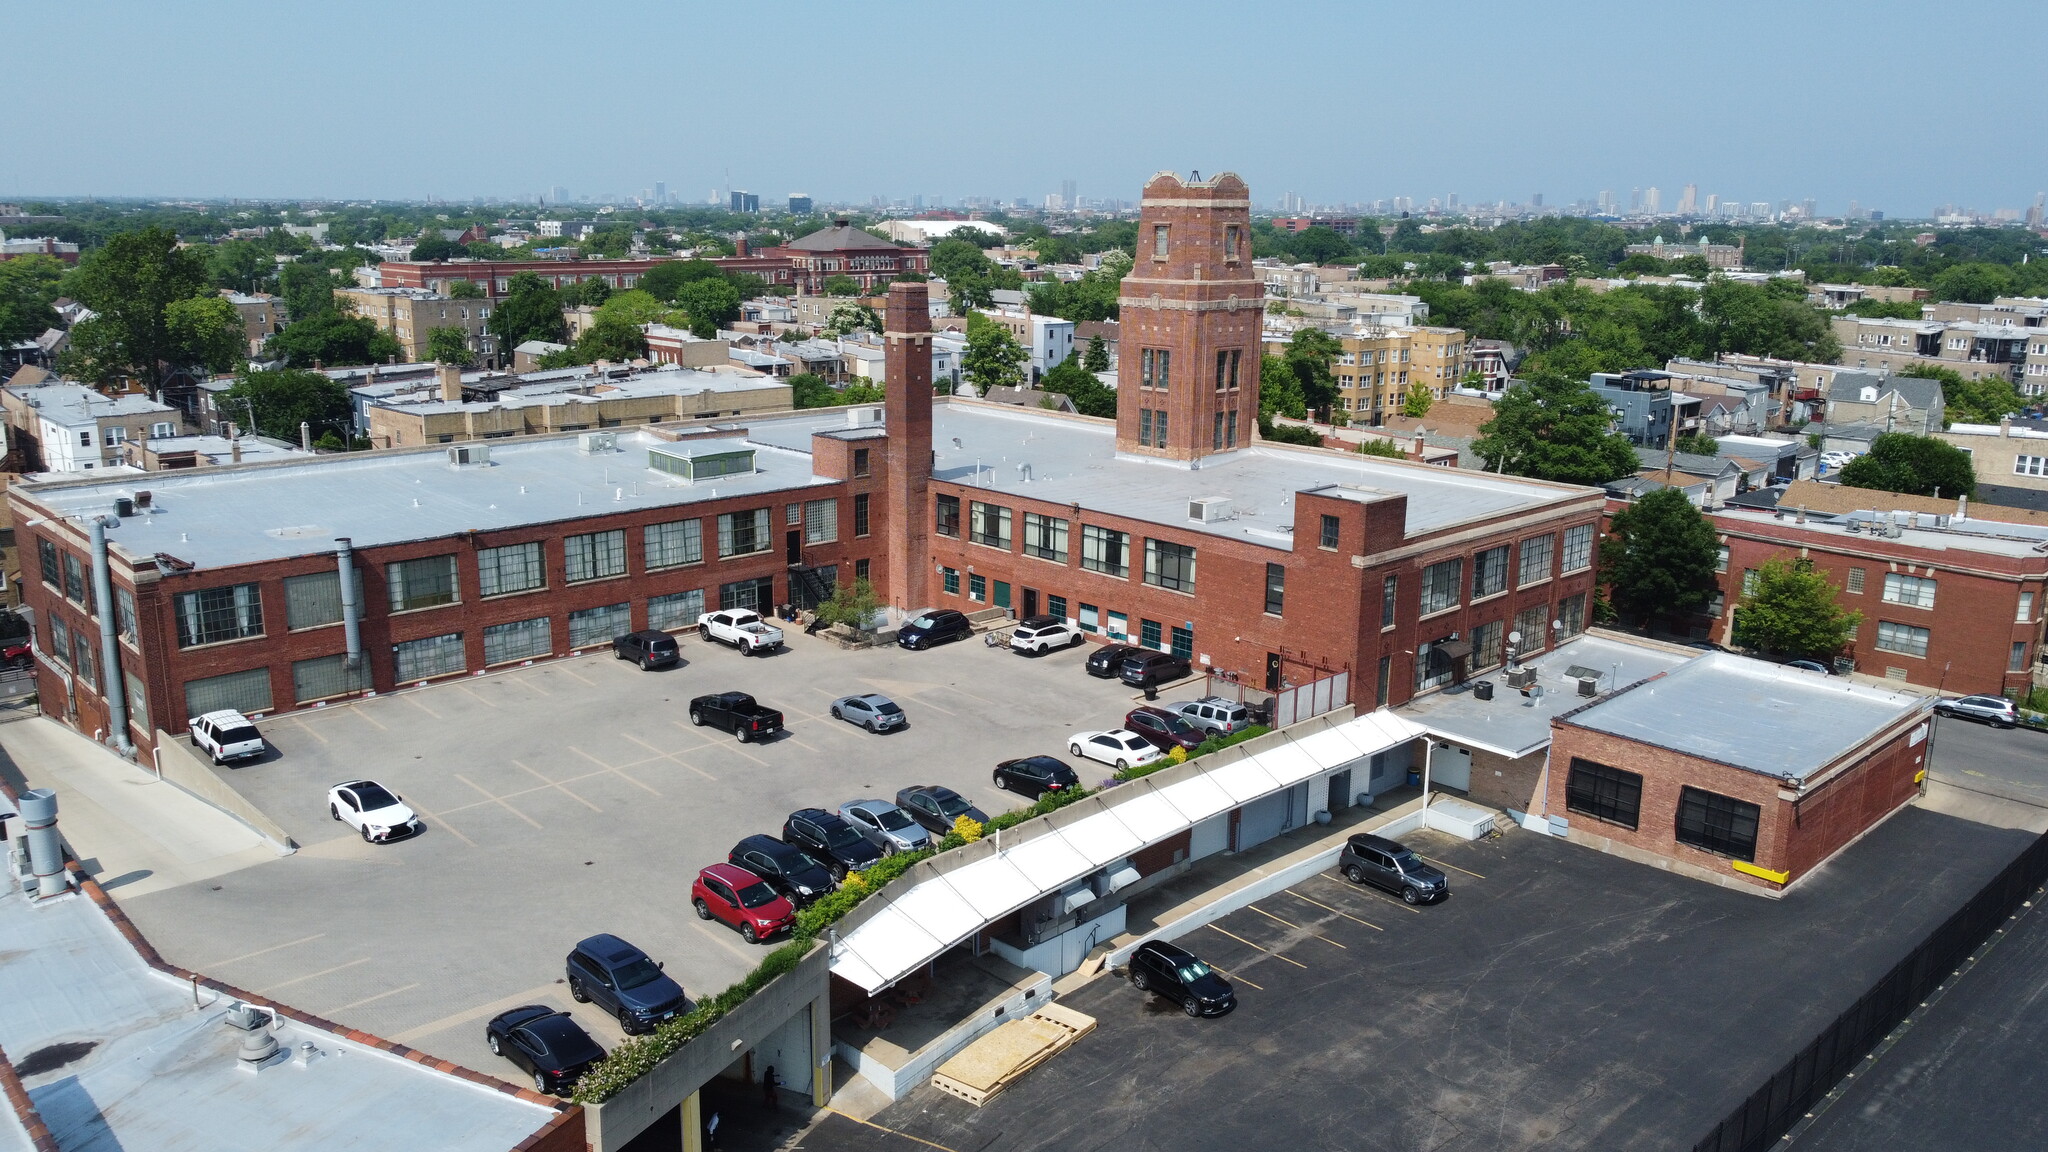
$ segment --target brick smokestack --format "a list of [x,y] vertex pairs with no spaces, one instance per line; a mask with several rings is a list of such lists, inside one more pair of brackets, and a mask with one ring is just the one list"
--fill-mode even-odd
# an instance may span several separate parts
[[931,556],[928,544],[931,513],[929,491],[933,436],[933,397],[930,323],[927,286],[922,283],[891,283],[885,309],[886,378],[885,403],[888,438],[885,447],[887,504],[895,527],[887,562],[887,584],[881,591],[890,605],[907,612],[927,606]]
[[445,402],[456,403],[462,400],[461,368],[456,365],[443,364],[437,367],[437,371],[440,399]]
[[746,234],[742,233],[735,236],[735,258],[748,258],[751,253],[750,242]]

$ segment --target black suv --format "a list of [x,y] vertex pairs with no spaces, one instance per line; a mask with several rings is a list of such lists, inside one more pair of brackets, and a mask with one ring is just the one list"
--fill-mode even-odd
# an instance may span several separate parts
[[1349,837],[1338,861],[1340,869],[1353,883],[1368,883],[1397,894],[1410,905],[1439,900],[1448,895],[1448,881],[1444,873],[1428,864],[1410,849],[1395,841],[1362,832]]
[[652,1031],[655,1026],[682,1013],[688,1005],[682,985],[662,972],[662,966],[636,947],[614,935],[599,934],[580,941],[566,959],[566,980],[571,997],[579,1003],[594,1003],[616,1017],[623,1031],[630,1035]]
[[1100,678],[1115,678],[1123,661],[1130,656],[1142,653],[1147,650],[1129,645],[1113,643],[1103,645],[1090,654],[1085,662],[1084,668],[1090,675]]
[[1125,658],[1118,668],[1118,675],[1122,682],[1139,688],[1152,687],[1186,678],[1191,672],[1190,660],[1168,653],[1141,649]]
[[1072,768],[1056,758],[1041,755],[1005,761],[998,764],[993,771],[993,782],[996,787],[1016,792],[1035,799],[1046,793],[1067,791],[1080,785],[1078,777]]
[[881,850],[869,842],[850,824],[836,814],[812,807],[792,813],[786,821],[781,834],[782,840],[794,846],[829,871],[835,881],[843,879],[849,871],[861,871],[878,861],[882,855]]
[[744,838],[729,853],[728,862],[747,869],[766,881],[800,908],[829,893],[834,885],[833,876],[802,850],[791,844],[764,834],[757,834]]
[[972,634],[972,627],[966,616],[957,610],[933,610],[922,613],[904,624],[898,631],[897,644],[906,649],[924,649],[944,642],[964,639]]
[[606,1054],[567,1013],[542,1005],[525,1005],[494,1017],[487,1025],[487,1044],[493,1053],[505,1057],[531,1075],[537,1091],[547,1094],[566,1093],[589,1066]]
[[675,665],[680,659],[677,641],[667,633],[656,630],[643,630],[616,637],[613,642],[615,658],[633,660],[642,670]]
[[906,787],[895,794],[895,804],[920,825],[933,833],[935,837],[942,837],[954,831],[954,822],[963,815],[978,823],[987,824],[988,816],[949,788],[934,785]]
[[1192,954],[1174,945],[1160,941],[1148,941],[1136,947],[1129,960],[1129,979],[1140,992],[1154,992],[1178,1002],[1189,1017],[1222,1015],[1235,1007],[1234,990],[1228,982]]

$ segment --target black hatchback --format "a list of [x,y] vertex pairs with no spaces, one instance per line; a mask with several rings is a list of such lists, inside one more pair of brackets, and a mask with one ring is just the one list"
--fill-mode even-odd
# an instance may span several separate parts
[[606,1054],[568,1014],[542,1005],[525,1005],[498,1015],[487,1024],[487,1045],[493,1053],[506,1058],[532,1076],[536,1090],[545,1094],[567,1093],[587,1068]]
[[1143,653],[1144,649],[1129,645],[1112,643],[1103,645],[1090,654],[1085,663],[1085,669],[1090,675],[1100,678],[1115,678],[1124,660],[1133,655]]
[[937,644],[966,638],[972,634],[971,624],[963,613],[955,610],[933,610],[922,613],[904,624],[898,631],[897,642],[901,647],[912,650],[928,648]]
[[566,981],[571,997],[579,1003],[594,1003],[615,1016],[628,1036],[648,1032],[660,1023],[681,1014],[688,1004],[680,983],[664,974],[661,965],[635,946],[612,934],[600,934],[580,941],[566,959]]
[[1156,993],[1178,1002],[1189,1017],[1222,1015],[1235,1007],[1234,991],[1230,983],[1191,953],[1174,945],[1160,941],[1147,941],[1134,950],[1129,961],[1129,979],[1138,991]]
[[830,872],[834,880],[843,880],[849,871],[864,870],[881,859],[882,851],[867,840],[848,822],[836,814],[820,809],[813,808],[796,811],[788,817],[782,830],[781,840],[796,847]]
[[1068,791],[1079,786],[1079,778],[1071,767],[1054,757],[1040,755],[1005,761],[997,764],[993,772],[993,782],[996,787],[1012,791],[1035,799],[1044,794]]
[[1118,668],[1118,676],[1125,684],[1142,688],[1153,687],[1185,678],[1190,674],[1191,666],[1188,659],[1164,652],[1140,650],[1125,658]]
[[1412,850],[1398,842],[1374,835],[1361,833],[1350,836],[1338,860],[1340,870],[1354,883],[1371,884],[1401,896],[1410,905],[1440,900],[1448,895],[1448,879],[1443,872],[1425,862]]
[[829,893],[835,884],[832,875],[798,847],[764,834],[757,834],[744,838],[729,853],[728,862],[747,869],[766,881],[800,908]]

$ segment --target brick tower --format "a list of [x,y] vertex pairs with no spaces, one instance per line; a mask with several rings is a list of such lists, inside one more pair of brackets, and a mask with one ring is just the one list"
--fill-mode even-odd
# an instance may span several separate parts
[[888,440],[885,452],[888,508],[893,528],[887,560],[886,601],[898,610],[911,611],[927,606],[930,508],[928,489],[933,457],[933,399],[931,331],[927,287],[922,283],[891,283],[887,297],[885,322],[886,364],[885,405]]
[[1135,263],[1120,292],[1118,452],[1186,462],[1249,445],[1255,436],[1258,411],[1263,285],[1252,270],[1249,187],[1236,175],[1228,172],[1206,181],[1162,171],[1144,186]]

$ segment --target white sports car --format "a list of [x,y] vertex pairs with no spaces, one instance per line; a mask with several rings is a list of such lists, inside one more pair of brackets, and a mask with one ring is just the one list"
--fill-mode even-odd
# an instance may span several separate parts
[[1071,754],[1109,764],[1119,769],[1149,764],[1163,757],[1164,753],[1136,732],[1121,728],[1099,732],[1078,732],[1069,737],[1069,750]]
[[385,842],[413,835],[423,829],[418,816],[397,795],[375,781],[356,780],[333,786],[328,793],[330,814],[335,820],[344,822],[357,829],[365,842]]

